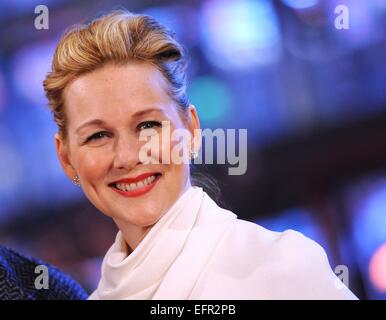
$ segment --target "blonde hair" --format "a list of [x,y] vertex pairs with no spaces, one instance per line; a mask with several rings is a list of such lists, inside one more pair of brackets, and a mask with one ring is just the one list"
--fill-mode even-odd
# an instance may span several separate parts
[[96,19],[85,25],[75,26],[68,30],[61,39],[55,51],[52,64],[52,68],[43,83],[44,88],[54,119],[58,126],[58,131],[62,138],[66,139],[66,121],[63,92],[70,82],[82,75],[93,71],[109,63],[123,64],[134,61],[148,62],[156,67],[164,76],[168,85],[168,94],[176,102],[183,115],[189,105],[186,90],[186,74],[187,60],[182,46],[176,41],[175,36],[172,32],[149,15],[135,14],[123,10],[115,11]]

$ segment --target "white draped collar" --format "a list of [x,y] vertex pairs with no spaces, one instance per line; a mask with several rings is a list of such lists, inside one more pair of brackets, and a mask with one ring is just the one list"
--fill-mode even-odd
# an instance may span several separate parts
[[253,223],[238,219],[234,213],[221,208],[199,187],[189,187],[150,230],[134,251],[128,255],[127,245],[119,231],[114,243],[108,251],[102,263],[102,275],[98,286],[88,299],[316,299],[352,299],[356,298],[347,287],[341,284],[331,269],[325,252],[319,245],[298,232],[291,230],[283,232],[273,232]]
[[[184,298],[189,294],[193,287],[196,278],[209,259],[211,251],[231,220],[236,219],[236,215],[218,207],[200,187],[189,187],[172,206],[158,221],[151,229],[133,252],[128,255],[128,249],[120,231],[117,235],[115,242],[108,251],[102,263],[102,277],[96,291],[91,295],[89,299],[148,299],[160,297],[167,293]],[[187,243],[187,238],[195,239],[189,246],[193,251],[183,253]],[[201,217],[205,220],[198,223],[198,215],[203,212],[212,213]],[[217,209],[223,210],[219,216]],[[195,269],[188,269],[195,265]]]

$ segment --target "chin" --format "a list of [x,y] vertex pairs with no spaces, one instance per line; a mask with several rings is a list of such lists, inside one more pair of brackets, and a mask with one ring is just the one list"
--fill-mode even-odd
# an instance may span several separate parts
[[[138,208],[139,209],[132,209],[136,214],[135,216],[131,215],[124,214],[122,215],[116,215],[113,217],[130,224],[142,227],[145,227],[153,225],[162,217],[163,213],[164,212],[156,211],[145,211]],[[142,213],[143,214],[138,215],[141,211]]]

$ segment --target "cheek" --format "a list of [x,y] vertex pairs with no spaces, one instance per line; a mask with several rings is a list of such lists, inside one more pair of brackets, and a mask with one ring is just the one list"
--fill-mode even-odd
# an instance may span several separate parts
[[153,163],[151,159],[155,160],[155,163],[159,163],[165,165],[170,164],[171,155],[173,149],[178,142],[173,141],[171,135],[166,129],[164,133],[162,130],[159,134],[148,138],[150,141],[146,142],[147,158],[150,157],[151,164]]
[[105,173],[108,167],[109,161],[108,157],[106,152],[101,152],[94,150],[89,151],[79,154],[77,159],[79,174],[86,182],[91,182],[105,177]]
[[[191,140],[191,136],[187,129],[181,127],[177,129],[173,127],[170,132],[166,131],[167,134],[164,133],[160,135],[159,139],[157,141],[158,145],[157,152],[158,153],[151,156],[154,158],[158,157],[158,160],[162,163],[181,165],[183,165],[184,157],[185,155],[185,164],[189,161],[186,157],[188,157],[189,153]],[[163,157],[165,157],[165,161],[163,161]],[[175,160],[173,163],[173,158]]]

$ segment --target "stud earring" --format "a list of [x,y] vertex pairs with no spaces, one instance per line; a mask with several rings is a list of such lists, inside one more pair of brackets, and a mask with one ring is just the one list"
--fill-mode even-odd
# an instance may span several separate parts
[[80,180],[78,175],[75,175],[73,179],[72,178],[72,182],[77,186],[80,186]]

